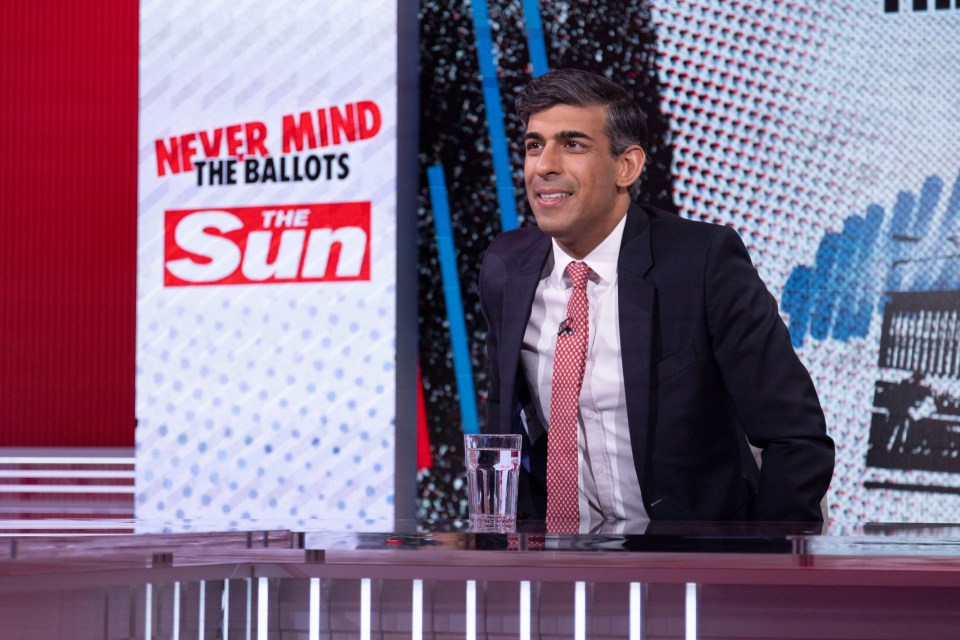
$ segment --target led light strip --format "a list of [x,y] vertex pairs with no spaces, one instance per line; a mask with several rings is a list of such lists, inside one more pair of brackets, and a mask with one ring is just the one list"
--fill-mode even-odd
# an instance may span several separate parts
[[268,580],[265,576],[258,579],[258,596],[257,600],[258,604],[257,635],[258,640],[267,640],[268,632]]
[[320,578],[310,578],[309,609],[309,640],[319,640],[320,636],[320,590]]
[[221,599],[222,621],[221,626],[222,640],[229,640],[229,602],[230,580],[226,578],[223,582],[222,596]]
[[174,582],[173,611],[173,630],[172,640],[179,640],[180,634],[180,582]]
[[466,640],[476,640],[476,581],[470,580],[466,582]]
[[25,514],[42,514],[49,517],[62,518],[77,515],[87,516],[92,514],[103,515],[111,514],[120,519],[134,519],[133,507],[124,505],[120,506],[90,501],[91,503],[78,503],[62,506],[48,502],[37,501],[26,504],[20,502],[8,503],[0,507],[0,517],[4,514],[17,514],[18,518]]
[[531,583],[528,581],[520,581],[520,640],[530,640],[531,636]]
[[412,588],[412,640],[422,640],[423,636],[423,581],[418,579],[413,581]]
[[0,530],[32,530],[36,529],[47,530],[127,530],[133,529],[133,522],[119,522],[113,519],[91,520],[69,520],[65,519],[51,520],[38,520],[0,520]]
[[101,478],[124,479],[132,479],[136,476],[134,470],[119,470],[115,471],[103,470],[39,470],[35,469],[25,470],[16,470],[0,469],[0,478]]
[[205,626],[205,595],[206,587],[205,580],[199,580],[199,596],[198,627],[199,627],[198,634],[198,640],[204,640]]
[[135,458],[131,457],[79,457],[75,456],[67,457],[16,456],[14,457],[0,457],[0,465],[7,464],[49,464],[53,465],[62,464],[101,465],[125,465],[133,467],[135,463]]
[[586,624],[586,615],[585,611],[586,601],[586,587],[585,582],[579,581],[575,585],[575,640],[586,640],[586,634],[585,630]]
[[135,493],[135,485],[48,485],[11,484],[0,484],[0,493],[94,493],[131,494]]
[[360,605],[361,609],[360,614],[361,632],[360,636],[361,640],[371,640],[371,579],[361,579],[361,600]]
[[685,640],[696,640],[697,636],[697,611],[698,585],[694,583],[686,583],[685,624]]
[[152,589],[153,585],[149,583],[145,585],[145,611],[144,636],[145,640],[152,640]]
[[629,636],[630,640],[641,640],[642,634],[642,587],[641,583],[631,583],[629,600],[630,604]]
[[245,640],[251,640],[252,626],[252,578],[246,578],[247,593],[246,604],[246,631]]

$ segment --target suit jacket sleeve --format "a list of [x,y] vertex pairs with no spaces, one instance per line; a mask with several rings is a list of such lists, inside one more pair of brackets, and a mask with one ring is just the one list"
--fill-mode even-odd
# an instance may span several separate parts
[[501,257],[497,255],[494,247],[496,239],[484,256],[479,277],[479,296],[482,315],[487,325],[486,342],[488,381],[485,408],[485,432],[498,433],[510,430],[508,425],[500,426],[500,396],[501,380],[499,346],[499,337],[501,326],[502,289],[504,285],[505,275]]
[[758,490],[752,515],[759,520],[817,520],[821,518],[820,501],[829,486],[834,464],[834,444],[826,433],[825,419],[811,378],[793,349],[788,331],[779,314],[776,302],[759,277],[739,236],[731,228],[720,227],[708,250],[705,299],[709,328],[715,356],[739,419],[750,443],[763,450]]

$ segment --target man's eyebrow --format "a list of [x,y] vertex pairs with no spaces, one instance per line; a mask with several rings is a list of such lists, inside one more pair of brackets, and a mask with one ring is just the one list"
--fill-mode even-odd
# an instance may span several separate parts
[[[552,137],[557,140],[584,139],[591,141],[595,140],[591,136],[584,132],[576,130],[562,130],[555,133]],[[544,140],[544,136],[537,132],[527,132],[524,136],[524,140]]]
[[581,138],[593,141],[593,138],[585,132],[574,130],[561,130],[555,134],[554,138],[562,140],[567,140],[577,138]]

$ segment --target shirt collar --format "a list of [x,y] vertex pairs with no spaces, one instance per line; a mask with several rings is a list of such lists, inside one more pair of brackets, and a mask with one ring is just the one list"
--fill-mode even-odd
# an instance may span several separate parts
[[[616,277],[618,260],[626,219],[625,214],[616,226],[604,240],[582,260],[588,265],[601,282],[609,284]],[[559,282],[564,283],[564,274],[568,265],[576,260],[564,251],[554,239],[552,239],[553,259],[554,264],[551,277]]]

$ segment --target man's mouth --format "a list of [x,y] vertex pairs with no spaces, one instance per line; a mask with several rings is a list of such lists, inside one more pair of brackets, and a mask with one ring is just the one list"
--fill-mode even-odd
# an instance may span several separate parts
[[547,206],[556,206],[561,204],[572,195],[570,192],[538,192],[537,195],[538,202],[542,205]]

